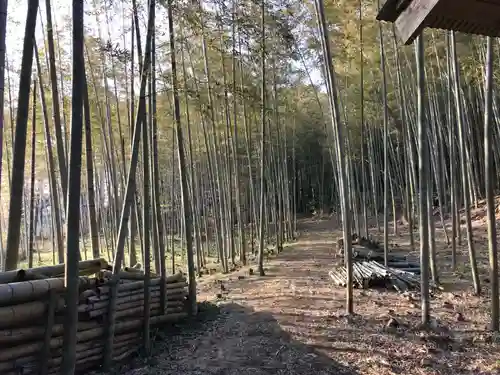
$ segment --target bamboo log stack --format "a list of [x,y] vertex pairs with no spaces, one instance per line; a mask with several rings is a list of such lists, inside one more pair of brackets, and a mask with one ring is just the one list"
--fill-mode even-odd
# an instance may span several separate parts
[[[370,250],[374,250],[378,251],[382,249],[379,242],[370,238],[363,237],[359,237],[357,233],[353,233],[351,236],[351,242],[353,246],[358,245]],[[339,255],[343,256],[344,246],[344,241],[343,237],[339,237],[337,241],[337,248]]]
[[[65,306],[64,265],[51,266],[0,273],[0,374],[58,374],[62,361],[62,354]],[[110,272],[107,262],[103,259],[80,262],[80,290],[78,310],[79,318],[77,329],[77,345],[76,352],[78,373],[83,373],[99,368],[102,364],[108,321],[107,317],[111,291]],[[138,268],[127,268],[119,273],[120,280],[116,287],[115,334],[113,348],[113,359],[117,361],[127,358],[130,354],[140,349],[144,307],[144,272]],[[187,316],[187,285],[185,277],[181,274],[176,274],[163,279],[152,275],[149,284],[150,298],[150,324],[154,325],[181,320]],[[163,304],[161,296],[166,296]]]
[[[377,241],[371,238],[359,237],[355,233],[352,236],[352,250],[353,260],[361,261],[364,260],[371,260],[380,262],[384,262],[384,251],[383,246]],[[406,256],[390,252],[388,255],[388,266],[395,268],[407,268],[414,272],[418,272],[418,265],[408,261]],[[343,259],[345,250],[343,239],[341,238],[337,240],[338,254]]]
[[[406,266],[410,265],[413,267],[403,267],[399,268],[393,267],[386,267],[382,264],[374,260],[353,262],[353,287],[364,289],[375,287],[381,287],[393,289],[399,292],[404,292],[410,290],[420,290],[420,277],[416,274],[420,273],[420,269],[412,264],[402,262],[398,265]],[[334,283],[339,286],[345,287],[347,284],[347,272],[345,267],[341,266],[330,271],[329,274]]]

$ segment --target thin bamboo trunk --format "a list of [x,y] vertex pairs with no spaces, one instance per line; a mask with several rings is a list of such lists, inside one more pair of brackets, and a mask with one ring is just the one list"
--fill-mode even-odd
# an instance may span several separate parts
[[459,152],[462,176],[463,199],[463,203],[465,210],[467,234],[469,256],[475,293],[479,295],[481,290],[479,277],[477,268],[477,264],[473,240],[472,224],[471,223],[469,185],[468,170],[466,161],[470,159],[466,156],[467,150],[465,139],[465,131],[463,121],[463,102],[461,97],[460,82],[460,78],[456,48],[455,34],[452,31],[450,40],[451,46],[451,56],[452,60],[455,103],[456,115],[458,127],[458,135],[460,152]]
[[51,217],[53,214],[55,227],[54,229],[59,263],[64,263],[64,254],[63,235],[61,230],[62,226],[60,203],[59,194],[57,187],[57,182],[55,172],[52,139],[50,132],[50,126],[48,118],[46,102],[42,77],[42,70],[40,64],[36,42],[34,46],[40,93],[40,100],[42,107],[47,157],[49,171],[49,178],[51,182],[51,186],[50,191],[53,210],[51,210]]
[[187,170],[180,111],[180,106],[178,90],[176,64],[174,26],[173,19],[172,0],[167,0],[168,23],[170,47],[170,54],[172,73],[172,89],[174,114],[176,129],[179,164],[179,170],[181,182],[182,198],[182,202],[184,214],[185,232],[187,251],[187,259],[189,287],[190,315],[197,315],[196,288],[196,279],[194,261],[193,232],[193,221],[187,175]]
[[22,216],[21,212],[23,196],[26,146],[29,105],[31,82],[31,75],[33,59],[34,40],[38,9],[39,0],[29,1],[24,37],[18,100],[16,120],[16,134],[14,139],[13,152],[13,158],[9,221],[5,262],[4,266],[6,270],[12,270],[17,268],[19,250],[21,223]]
[[353,303],[352,255],[351,221],[349,195],[347,189],[347,177],[345,167],[345,156],[343,132],[343,126],[341,122],[339,103],[334,69],[333,65],[327,26],[325,16],[323,0],[316,0],[315,4],[318,26],[321,32],[321,38],[323,53],[323,59],[325,74],[327,80],[331,117],[331,123],[336,145],[336,154],[338,173],[339,171],[341,205],[343,229],[343,235],[346,257],[347,282],[346,295],[346,313],[353,314]]
[[[8,0],[0,0],[0,186],[2,186],[3,159],[4,141],[4,105],[5,91],[4,93],[5,77],[6,51],[6,32],[7,18]],[[3,226],[1,217],[0,220],[0,242],[0,270],[2,270],[4,263],[3,232],[2,228]],[[1,189],[0,191],[0,204],[1,202]]]
[[67,206],[67,224],[65,279],[67,309],[65,319],[63,341],[63,351],[62,374],[73,374],[75,370],[76,358],[77,330],[78,317],[79,277],[80,243],[79,234],[80,212],[81,174],[83,121],[83,85],[85,84],[84,73],[84,5],[82,1],[74,0],[72,9],[73,13],[73,58],[72,87],[72,109],[69,166]]
[[36,143],[36,108],[37,104],[36,99],[36,87],[38,81],[34,80],[33,85],[33,92],[32,115],[32,126],[31,149],[31,170],[30,177],[31,175],[30,188],[30,216],[29,223],[28,262],[28,267],[33,268],[34,237],[35,233],[34,227],[35,205],[34,207],[35,199],[35,165]]
[[500,327],[499,316],[499,295],[498,262],[496,228],[495,205],[493,183],[494,170],[492,148],[493,129],[492,118],[493,74],[493,58],[492,37],[487,37],[487,50],[485,76],[485,94],[484,127],[484,138],[485,180],[487,207],[487,215],[488,237],[490,269],[491,291],[491,321],[490,328],[494,331],[498,331]]
[[60,111],[59,94],[57,82],[57,74],[55,62],[55,52],[53,32],[51,3],[50,0],[45,0],[45,4],[47,21],[47,39],[48,45],[49,67],[51,86],[53,113],[56,140],[57,154],[62,188],[64,199],[67,197],[67,184],[68,174],[66,162],[66,156],[64,151],[62,131],[61,132],[62,127],[60,115]]
[[425,92],[424,46],[423,34],[420,34],[416,41],[415,50],[417,69],[417,75],[418,79],[417,84],[418,89],[417,94],[417,108],[418,142],[419,164],[419,194],[420,230],[421,294],[422,324],[428,325],[430,321],[429,280],[429,239],[428,224],[429,218],[427,206],[427,193],[429,161],[427,132],[425,128],[425,107],[426,103]]
[[[84,112],[85,118],[85,141],[86,149],[87,185],[87,196],[88,200],[90,231],[92,252],[94,259],[98,259],[100,255],[99,238],[99,233],[97,223],[94,182],[94,164],[93,160],[94,156],[92,146],[91,114],[88,93],[88,89],[85,71],[84,71],[83,99]],[[85,66],[82,68],[85,70]]]
[[261,52],[261,121],[260,132],[261,130],[260,153],[260,199],[259,218],[260,222],[259,229],[259,242],[258,265],[259,276],[265,276],[263,264],[264,258],[264,239],[265,221],[266,223],[264,208],[265,210],[266,188],[265,166],[266,160],[266,81],[266,57],[265,12],[265,0],[261,0],[260,8],[261,14],[261,46],[260,44]]

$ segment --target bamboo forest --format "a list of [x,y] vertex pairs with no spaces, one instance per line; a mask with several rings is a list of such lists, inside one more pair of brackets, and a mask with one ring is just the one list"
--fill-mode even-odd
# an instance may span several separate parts
[[[500,217],[500,130],[499,60],[500,45],[493,30],[463,33],[466,22],[436,28],[445,1],[285,0],[0,0],[0,375],[106,374],[236,375],[353,375],[360,374],[447,375],[500,373],[500,310],[496,219]],[[432,4],[432,17],[417,19],[417,12],[431,12],[423,3]],[[396,8],[397,16],[385,16],[390,5]],[[403,24],[403,17],[414,17],[411,24]]]

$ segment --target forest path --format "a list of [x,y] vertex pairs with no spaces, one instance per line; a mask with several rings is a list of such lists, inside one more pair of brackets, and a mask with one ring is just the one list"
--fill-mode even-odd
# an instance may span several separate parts
[[[248,267],[229,275],[215,275],[199,282],[199,299],[218,303],[218,311],[191,333],[179,328],[179,335],[167,335],[164,340],[155,344],[155,358],[147,364],[120,374],[133,375],[162,374],[194,375],[199,374],[255,375],[274,374],[304,375],[395,374],[413,375],[424,374],[498,374],[497,354],[499,347],[491,337],[481,333],[484,327],[484,307],[477,298],[465,293],[440,293],[433,301],[432,305],[436,328],[434,332],[422,332],[417,329],[420,318],[419,302],[392,292],[381,290],[354,290],[356,316],[345,317],[345,289],[332,286],[327,273],[338,260],[335,256],[336,223],[331,220],[306,219],[300,222],[300,237],[298,241],[286,247],[282,253],[266,262],[266,277],[249,276]],[[400,323],[400,328],[389,331],[385,325],[392,316]],[[457,322],[457,311],[463,312],[466,321]],[[210,315],[209,311],[202,311],[200,315]],[[404,243],[406,237],[402,236],[399,242]],[[215,296],[219,293],[223,295],[222,299]]]

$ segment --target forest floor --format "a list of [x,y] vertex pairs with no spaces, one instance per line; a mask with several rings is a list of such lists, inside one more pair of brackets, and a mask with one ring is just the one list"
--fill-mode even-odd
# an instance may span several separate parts
[[[457,272],[450,272],[450,250],[444,239],[442,228],[436,229],[436,242],[441,280],[444,290],[434,293],[432,300],[432,330],[420,330],[420,304],[418,295],[407,296],[386,290],[355,290],[355,316],[345,316],[345,289],[332,285],[327,272],[341,261],[336,255],[335,241],[339,234],[335,219],[301,219],[299,240],[285,248],[283,252],[266,262],[266,277],[250,276],[248,266],[230,275],[213,275],[199,281],[199,301],[208,301],[200,312],[200,318],[195,327],[186,332],[183,327],[176,327],[177,332],[160,333],[154,345],[154,357],[146,362],[120,369],[121,375],[179,374],[177,375],[218,374],[258,375],[263,374],[315,375],[328,374],[402,374],[406,375],[433,374],[500,374],[500,337],[487,332],[489,305],[486,229],[481,209],[474,213],[474,230],[483,289],[482,297],[473,296],[465,239],[459,248]],[[390,240],[397,247],[397,251],[409,252],[408,229],[400,225],[399,236],[391,236]],[[400,325],[396,328],[388,328],[387,323],[393,317]],[[376,236],[376,229],[371,232]]]

